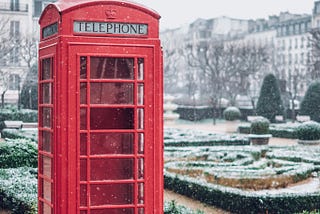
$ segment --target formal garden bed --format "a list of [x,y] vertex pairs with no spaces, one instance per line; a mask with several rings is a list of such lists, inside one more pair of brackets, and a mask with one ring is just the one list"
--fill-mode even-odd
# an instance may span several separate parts
[[317,174],[320,169],[320,148],[311,146],[272,147],[268,146],[219,146],[215,147],[165,147],[165,187],[176,192],[212,205],[237,213],[252,212],[250,213],[275,212],[301,212],[305,210],[312,210],[320,208],[320,181]]
[[[320,168],[320,147],[314,146],[290,146],[286,147],[256,146],[248,146],[248,139],[242,135],[216,135],[211,133],[177,129],[165,129],[165,187],[176,192],[212,205],[234,212],[258,213],[263,212],[301,212],[305,210],[311,211],[320,208],[320,202],[319,178],[317,174]],[[0,164],[1,168],[0,173],[0,208],[11,210],[15,213],[33,213],[37,213],[37,144],[30,140],[22,139],[8,139],[0,143]],[[175,213],[197,213],[180,206],[176,206],[171,202],[165,204],[165,213],[172,213],[172,210],[179,210]]]

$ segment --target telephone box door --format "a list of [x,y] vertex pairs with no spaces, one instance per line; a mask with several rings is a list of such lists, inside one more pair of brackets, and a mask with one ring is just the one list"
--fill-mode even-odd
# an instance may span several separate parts
[[[157,146],[161,149],[161,145],[156,146],[154,133],[156,121],[148,120],[144,118],[155,118],[155,90],[159,90],[155,81],[158,77],[154,74],[154,47],[146,47],[100,46],[95,48],[78,45],[73,45],[70,50],[71,70],[76,70],[74,77],[77,83],[78,98],[77,115],[79,119],[78,147],[76,159],[78,172],[77,183],[79,207],[80,213],[100,214],[105,213],[153,213],[152,201],[157,200],[154,185],[161,185],[161,181],[157,183],[156,177],[163,174],[155,175],[155,168],[159,167],[155,163],[155,151]],[[150,203],[146,202],[151,199]]]

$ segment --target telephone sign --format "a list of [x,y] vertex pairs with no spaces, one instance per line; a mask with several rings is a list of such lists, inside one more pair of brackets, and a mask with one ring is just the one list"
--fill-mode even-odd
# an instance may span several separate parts
[[119,34],[138,35],[147,35],[148,31],[148,25],[144,24],[124,23],[101,22],[85,22],[75,21],[74,24],[74,32],[79,33],[87,33],[108,34]]
[[127,1],[103,0],[91,0],[69,1],[65,0],[50,4],[44,10],[39,21],[41,29],[39,52],[39,166],[38,186],[39,214],[138,214],[163,213],[163,105],[162,54],[159,37],[159,14],[138,4]]

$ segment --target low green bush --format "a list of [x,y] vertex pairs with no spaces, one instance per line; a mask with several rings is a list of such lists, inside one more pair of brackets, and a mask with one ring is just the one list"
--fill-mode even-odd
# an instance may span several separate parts
[[0,169],[0,208],[12,211],[12,213],[17,214],[37,214],[37,169],[34,168],[24,167],[21,168]]
[[173,200],[169,202],[165,202],[164,207],[164,214],[203,214],[203,212],[198,210],[196,211],[194,211],[183,206],[177,204],[176,201]]
[[[19,110],[15,108],[6,108],[0,110],[0,121],[11,120],[17,120],[25,122],[37,122],[38,120],[38,111],[34,110],[27,109],[23,109]],[[1,130],[4,127],[0,127]]]
[[2,134],[2,138],[19,139],[25,139],[30,140],[36,142],[38,141],[38,133],[37,129],[30,129],[26,130],[20,129],[3,129],[1,133]]
[[268,134],[269,132],[269,127],[270,123],[268,119],[264,118],[259,118],[252,121],[250,129],[250,133],[253,134]]
[[239,108],[232,106],[231,107],[227,107],[223,112],[224,119],[228,121],[232,121],[237,120],[241,117],[241,113],[239,109]]
[[[291,126],[286,124],[271,124],[269,127],[269,133],[274,137],[282,138],[297,139],[296,124],[295,126]],[[238,126],[238,132],[242,134],[250,134],[250,124],[242,124]]]
[[0,142],[0,167],[3,168],[15,168],[24,166],[33,167],[37,167],[38,158],[37,145],[36,143],[29,140],[16,139],[11,139]]
[[297,135],[298,139],[303,140],[319,140],[320,138],[320,124],[314,121],[307,121],[298,126],[297,131]]
[[292,193],[282,194],[257,194],[253,192],[240,190],[235,188],[226,187],[219,185],[209,184],[205,182],[199,181],[199,179],[193,178],[189,178],[185,176],[178,176],[172,173],[166,172],[164,180],[165,188],[172,190],[178,193],[210,205],[216,206],[234,213],[246,213],[250,214],[263,213],[295,213],[305,211],[312,211],[320,208],[320,193],[304,193],[296,194]]

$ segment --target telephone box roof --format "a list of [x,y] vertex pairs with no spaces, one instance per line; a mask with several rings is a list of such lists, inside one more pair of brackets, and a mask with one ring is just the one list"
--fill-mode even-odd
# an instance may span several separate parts
[[[53,6],[61,13],[67,12],[72,10],[77,9],[80,7],[88,6],[98,4],[98,3],[103,4],[118,5],[127,7],[142,11],[143,12],[150,15],[156,19],[160,19],[161,16],[155,11],[140,4],[132,1],[120,0],[60,0],[56,2],[50,4],[44,9],[46,10],[51,5]],[[40,17],[39,21],[41,20],[44,13],[42,13]]]

